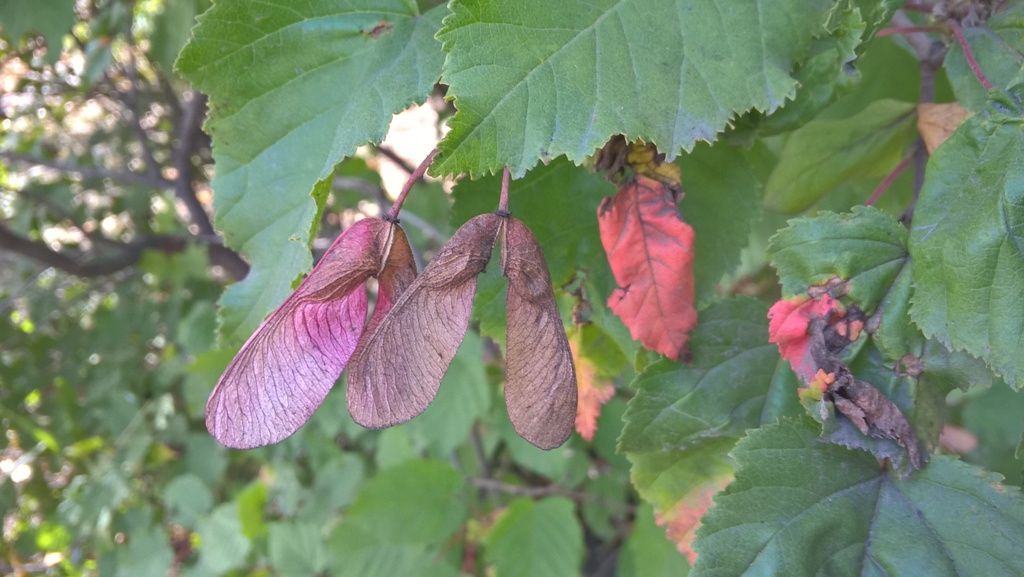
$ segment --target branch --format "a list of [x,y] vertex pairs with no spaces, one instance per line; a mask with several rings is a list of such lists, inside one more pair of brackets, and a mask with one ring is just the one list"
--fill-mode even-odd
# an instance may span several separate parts
[[188,210],[191,220],[198,228],[201,235],[212,235],[216,234],[212,223],[205,209],[196,196],[192,185],[193,169],[191,157],[199,138],[202,116],[206,109],[206,97],[197,91],[193,91],[191,98],[184,107],[180,125],[178,131],[178,141],[172,153],[173,162],[177,173],[174,187],[176,195],[185,205]]
[[[128,94],[122,94],[122,99],[130,112],[131,120],[131,127],[137,138],[141,147],[148,174],[153,178],[160,176],[160,165],[156,160],[149,146],[150,139],[142,125],[139,109],[138,86],[138,70],[136,64],[135,45],[133,31],[134,19],[129,19],[125,33],[127,48],[127,61],[125,65],[129,84]],[[116,84],[111,83],[116,88]]]
[[16,234],[4,225],[0,223],[0,249],[16,253],[34,260],[48,267],[53,267],[82,278],[92,278],[111,274],[137,263],[148,243],[141,241],[123,245],[118,254],[112,257],[87,262],[83,262],[51,249],[44,243],[27,239]]
[[377,145],[377,151],[392,161],[408,174],[411,174],[417,169],[404,159],[399,156],[392,150],[388,147],[383,145]]
[[[911,45],[920,61],[924,61],[932,58],[932,50],[933,41],[925,32],[912,32],[902,33],[905,40]],[[912,20],[901,10],[897,10],[891,19],[892,24],[899,28],[905,29],[909,28],[913,28],[918,25]]]
[[[162,235],[145,237],[128,243],[112,243],[119,245],[113,256],[83,261],[53,250],[44,243],[27,239],[10,230],[6,225],[0,222],[0,249],[22,255],[48,267],[52,267],[82,278],[93,278],[112,274],[134,265],[139,261],[145,249],[156,249],[168,253],[174,253],[183,251],[190,238],[178,235]],[[207,244],[211,264],[221,266],[230,274],[236,278],[243,278],[248,271],[248,266],[243,262],[240,268],[234,260],[239,258],[235,253],[219,244]],[[233,254],[235,258],[225,257],[226,254]]]
[[158,175],[152,177],[145,174],[128,171],[118,171],[95,167],[86,167],[78,166],[59,161],[40,158],[29,155],[12,152],[0,151],[0,158],[12,161],[25,163],[48,168],[72,174],[77,174],[83,179],[91,179],[95,178],[104,179],[130,184],[162,189],[172,188],[175,183]]
[[[338,176],[332,182],[332,186],[337,189],[346,189],[358,191],[365,196],[372,199],[377,203],[382,214],[387,212],[384,207],[390,203],[382,187],[360,178]],[[439,245],[443,245],[447,239],[436,228],[423,218],[403,208],[401,219],[421,231],[425,237]]]
[[578,502],[593,501],[600,502],[603,506],[631,512],[635,511],[635,506],[631,504],[602,498],[596,495],[584,492],[565,489],[557,485],[541,486],[526,486],[511,484],[488,478],[470,478],[470,484],[476,487],[489,490],[494,490],[515,496],[524,496],[533,498],[551,496],[563,496]]
[[916,152],[916,148],[912,148],[912,153],[900,161],[896,167],[888,174],[872,193],[864,204],[871,207],[891,185],[904,171],[908,167]]

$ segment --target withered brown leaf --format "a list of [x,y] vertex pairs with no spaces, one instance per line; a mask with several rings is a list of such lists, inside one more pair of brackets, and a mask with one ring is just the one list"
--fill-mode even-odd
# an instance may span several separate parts
[[507,315],[507,342],[505,396],[509,416],[517,434],[541,449],[552,449],[564,443],[571,434],[575,422],[577,398],[577,383],[572,355],[554,296],[548,267],[539,245],[527,226],[515,218],[506,218],[502,243],[502,269],[508,280],[506,311]]
[[377,322],[361,339],[349,366],[347,397],[349,411],[356,422],[368,428],[382,428],[406,421],[420,414],[436,396],[440,383],[464,337],[469,324],[478,273],[484,272],[503,219],[493,213],[475,217],[462,226],[442,248],[423,272],[402,294],[385,317]]
[[353,225],[338,238],[310,274],[287,300],[266,319],[241,348],[224,372],[211,394],[206,409],[206,427],[221,444],[233,448],[251,448],[278,442],[295,432],[317,409],[344,369],[364,332],[368,305],[364,282],[371,276],[379,276],[381,290],[373,317],[383,316],[402,290],[411,283],[416,273],[410,247],[402,229],[394,223],[379,219],[364,219]]
[[894,440],[906,449],[912,465],[916,470],[922,467],[922,457],[915,432],[906,418],[897,406],[872,384],[850,378],[840,378],[830,389],[829,392],[837,410],[848,418],[865,435],[886,438]]

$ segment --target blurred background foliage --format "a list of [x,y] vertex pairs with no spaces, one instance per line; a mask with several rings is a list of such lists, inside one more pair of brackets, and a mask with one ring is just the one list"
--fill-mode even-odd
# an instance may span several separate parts
[[[278,445],[250,451],[228,451],[211,439],[202,423],[206,398],[232,354],[215,346],[216,301],[225,286],[245,276],[248,264],[223,244],[211,225],[212,163],[209,138],[201,131],[207,100],[172,72],[173,62],[208,0],[45,0],[0,0],[0,422],[6,439],[0,451],[0,573],[121,576],[312,575],[606,575],[654,577],[686,574],[688,565],[630,484],[628,460],[615,452],[631,380],[654,356],[638,350],[596,297],[590,325],[579,329],[590,350],[604,350],[595,371],[616,381],[616,395],[603,407],[592,443],[577,435],[555,452],[537,451],[514,434],[503,409],[499,347],[485,335],[501,335],[487,307],[500,302],[496,266],[481,280],[475,330],[469,333],[434,403],[419,419],[384,431],[366,431],[350,421],[340,386],[300,432]],[[950,397],[946,448],[1021,484],[1020,462],[1015,460],[1024,398],[1001,384]],[[436,141],[448,105],[434,96],[424,108],[431,137],[403,162],[390,147],[371,148],[338,166],[314,248],[322,252],[347,224],[387,202],[388,169],[400,180]],[[420,184],[401,213],[422,266],[459,223],[481,210],[467,192],[452,210],[446,184]],[[860,64],[860,71],[893,81],[867,84],[822,112],[844,118],[880,96],[916,99],[916,62],[895,42],[885,38]],[[768,210],[754,226],[740,267],[728,280],[734,291],[775,299],[778,285],[763,256],[767,239],[790,216]],[[876,186],[875,178],[826,198],[815,209],[844,209]],[[531,178],[602,180],[584,171],[561,174],[564,162],[528,174],[517,190],[527,199]],[[750,160],[762,184],[776,162],[777,149],[753,147]],[[895,215],[902,211],[911,190],[909,173],[880,204]],[[595,259],[591,282],[609,276],[602,259]],[[562,294],[566,312],[576,303]],[[524,204],[524,211],[551,208]],[[939,94],[949,87],[940,75]]]
[[[443,575],[499,573],[506,575],[669,575],[685,574],[687,563],[630,488],[628,462],[614,451],[626,400],[616,397],[604,409],[592,444],[577,437],[553,452],[534,450],[512,432],[503,408],[497,346],[470,331],[431,409],[412,422],[384,431],[365,431],[351,421],[339,386],[311,422],[283,444],[251,451],[228,451],[207,435],[203,422],[206,397],[234,351],[217,351],[215,303],[224,286],[246,275],[247,263],[221,243],[211,224],[212,164],[209,139],[201,130],[207,101],[173,73],[173,62],[208,0],[48,0],[43,10],[38,2],[0,0],[0,397],[0,420],[6,437],[0,457],[0,508],[3,512],[0,573],[121,576],[308,575]],[[386,162],[404,178],[389,149],[373,149],[340,165],[314,249],[323,250],[352,219],[386,201],[379,170]],[[412,194],[402,215],[422,261],[450,235],[448,195],[438,182]],[[436,132],[446,104],[437,98],[432,129]]]

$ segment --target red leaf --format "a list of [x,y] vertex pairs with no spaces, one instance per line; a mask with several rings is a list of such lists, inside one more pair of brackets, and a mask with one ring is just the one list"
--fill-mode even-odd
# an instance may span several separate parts
[[671,195],[663,183],[639,175],[635,180],[621,188],[618,194],[603,201],[598,212],[601,240],[618,286],[608,301],[608,305],[630,329],[631,336],[648,348],[674,359],[680,358],[688,342],[690,330],[696,325],[697,315],[694,306],[693,256],[694,230],[681,220]]
[[813,300],[801,295],[776,302],[768,312],[769,324],[769,341],[778,345],[782,357],[790,363],[796,373],[806,382],[813,382],[819,369],[810,352],[810,337],[808,330],[810,322],[815,319],[830,318],[836,313],[844,310],[842,304],[827,294],[823,294],[819,299]]
[[594,368],[587,359],[581,356],[579,350],[582,339],[582,333],[578,330],[574,338],[569,340],[569,345],[577,371],[578,401],[575,422],[575,427],[580,436],[589,442],[593,439],[602,407],[616,392],[613,384],[598,377]]
[[[363,333],[368,306],[364,283],[371,276],[381,274],[381,299],[377,309],[386,308],[416,273],[405,234],[398,225],[377,219],[363,219],[345,231],[331,246],[317,265],[291,296],[266,319],[242,347],[226,369],[212,392],[207,405],[206,420],[208,430],[223,445],[234,448],[251,448],[278,442],[293,433],[307,421],[319,406],[344,369]],[[386,264],[394,268],[381,273]]]

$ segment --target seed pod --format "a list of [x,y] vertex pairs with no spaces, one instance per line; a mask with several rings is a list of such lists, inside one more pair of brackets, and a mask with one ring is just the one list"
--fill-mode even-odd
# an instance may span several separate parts
[[332,245],[318,264],[292,295],[265,320],[241,348],[224,372],[210,395],[206,412],[207,429],[220,443],[231,448],[252,448],[278,442],[292,434],[311,417],[345,368],[364,331],[368,306],[365,282],[371,275],[380,277],[380,290],[373,318],[382,317],[401,293],[415,279],[415,264],[404,231],[395,223],[378,219],[363,219],[347,229]]
[[440,384],[465,335],[470,319],[478,274],[483,272],[490,258],[503,219],[491,213],[475,217],[462,226],[442,248],[423,272],[401,296],[390,311],[360,343],[349,369],[347,388],[348,408],[354,420],[364,427],[382,428],[406,421],[420,414],[435,398]]
[[542,449],[552,449],[564,443],[572,433],[576,414],[577,390],[575,370],[571,352],[552,289],[552,284],[544,256],[536,240],[527,226],[519,220],[508,218],[502,236],[502,272],[508,279],[507,303],[506,364],[505,398],[510,419],[517,433],[529,442]]

